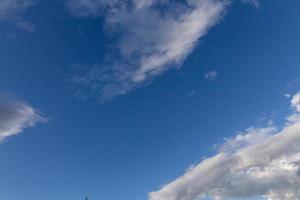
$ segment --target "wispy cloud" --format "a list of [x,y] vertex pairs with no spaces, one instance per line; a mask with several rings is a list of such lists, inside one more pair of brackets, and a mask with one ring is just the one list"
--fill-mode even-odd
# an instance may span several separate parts
[[204,79],[211,80],[215,80],[218,76],[218,72],[213,70],[214,71],[210,71],[204,75]]
[[14,135],[21,133],[25,128],[31,127],[35,126],[38,122],[45,122],[46,120],[39,112],[23,101],[17,100],[0,93],[0,140],[3,140],[8,137]]
[[27,32],[34,32],[35,30],[35,26],[31,23],[28,21],[24,21],[25,20],[21,21],[18,21],[16,24],[17,28],[18,28]]
[[16,24],[16,27],[22,30],[24,30],[29,32],[33,32],[34,30],[34,25],[29,22],[25,20],[23,20],[21,15],[30,7],[35,4],[35,2],[31,0],[1,0],[0,7],[0,22],[7,21],[9,21]]
[[29,7],[32,5],[33,5],[33,1],[29,0],[1,0],[0,7],[0,20],[6,19],[9,18],[14,18],[23,12]]
[[[225,143],[216,155],[206,159],[190,169],[183,175],[175,180],[164,186],[159,191],[149,193],[149,200],[187,200],[200,199],[208,197],[218,200],[225,199],[233,199],[257,197],[261,197],[273,200],[295,200],[300,198],[300,118],[288,124],[279,131],[272,123],[265,127],[261,128],[250,128],[233,139],[227,139]],[[300,114],[300,92],[292,97],[291,104],[291,108],[293,108],[293,114]]]
[[196,91],[192,89],[192,90],[187,91],[187,96],[194,96],[196,92],[194,92]]
[[258,0],[241,0],[245,3],[247,3],[252,5],[256,7],[259,7],[260,5],[260,1]]
[[70,0],[66,3],[73,15],[78,17],[103,15],[106,19],[106,23],[109,30],[118,35],[114,48],[115,53],[111,58],[82,74],[75,76],[74,81],[83,87],[82,91],[91,90],[91,92],[102,98],[112,98],[116,96],[125,94],[134,89],[146,84],[167,70],[174,67],[179,67],[194,48],[202,37],[206,34],[208,30],[222,18],[228,4],[227,0],[187,0],[183,1],[131,0],[124,1],[118,0],[111,1],[101,0]]

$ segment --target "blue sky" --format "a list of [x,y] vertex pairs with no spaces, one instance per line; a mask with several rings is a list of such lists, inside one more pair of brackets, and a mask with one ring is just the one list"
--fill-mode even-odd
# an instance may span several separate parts
[[67,1],[15,0],[1,0],[0,5],[0,172],[0,199],[18,200],[83,199],[86,194],[92,199],[135,200],[191,200],[199,196],[223,199],[255,198],[268,197],[273,200],[282,199],[294,200],[300,196],[300,192],[295,185],[299,184],[300,104],[300,70],[299,66],[300,37],[300,3],[296,0],[227,1],[215,0],[142,1],[71,0]]

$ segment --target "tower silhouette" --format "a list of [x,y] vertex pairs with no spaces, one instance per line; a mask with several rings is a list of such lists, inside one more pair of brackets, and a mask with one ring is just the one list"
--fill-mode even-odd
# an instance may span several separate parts
[[85,200],[88,200],[88,197],[86,195]]

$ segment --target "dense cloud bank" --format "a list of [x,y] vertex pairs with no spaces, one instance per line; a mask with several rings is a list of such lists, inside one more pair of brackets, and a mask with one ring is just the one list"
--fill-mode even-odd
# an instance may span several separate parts
[[264,197],[273,200],[300,200],[300,123],[299,118],[300,110],[300,92],[291,99],[291,106],[293,109],[292,120],[288,117],[287,125],[279,132],[272,124],[263,128],[251,128],[247,129],[246,133],[238,135],[237,137],[226,141],[218,153],[214,156],[204,160],[177,179],[164,186],[159,190],[149,194],[149,200],[186,200],[201,199],[206,197],[210,197],[217,200],[256,197]]

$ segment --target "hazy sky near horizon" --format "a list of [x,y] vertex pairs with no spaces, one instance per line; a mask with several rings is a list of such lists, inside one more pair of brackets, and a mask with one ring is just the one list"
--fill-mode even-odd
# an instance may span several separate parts
[[87,194],[90,199],[123,200],[146,200],[241,199],[295,200],[300,198],[300,190],[296,187],[300,182],[300,114],[300,2],[296,0],[284,1],[274,0],[75,0],[0,0],[0,198],[11,200],[67,200],[83,199]]

